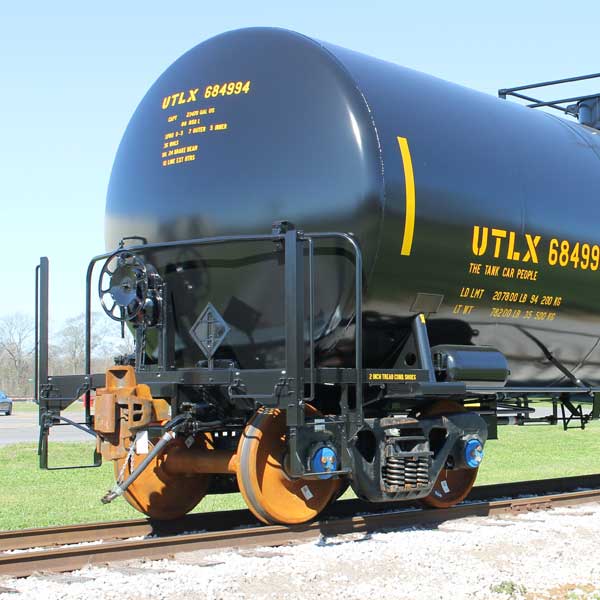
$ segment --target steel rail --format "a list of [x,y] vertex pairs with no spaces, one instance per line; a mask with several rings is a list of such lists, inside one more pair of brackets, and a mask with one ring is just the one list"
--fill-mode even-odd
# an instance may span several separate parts
[[[323,536],[368,532],[434,523],[472,516],[487,516],[596,501],[600,501],[600,488],[547,494],[547,492],[600,483],[600,475],[591,476],[480,486],[467,502],[448,509],[406,509],[406,504],[390,511],[389,505],[381,506],[370,504],[371,514],[355,515],[366,503],[352,500],[342,501],[333,506],[342,507],[320,521],[294,527],[257,525],[243,528],[248,523],[249,511],[228,511],[223,514],[232,526],[236,522],[237,529],[168,534],[164,538],[148,520],[140,520],[51,528],[13,532],[0,532],[0,541],[5,549],[10,546],[11,540],[26,539],[39,545],[43,543],[66,544],[60,537],[60,532],[67,535],[71,544],[88,541],[99,541],[95,544],[0,553],[0,575],[20,577],[39,571],[71,571],[87,565],[134,559],[158,559],[180,552],[221,549],[244,546],[272,546],[310,540]],[[189,516],[203,518],[205,523],[214,522],[215,512]],[[146,536],[156,532],[160,536],[141,539],[116,539],[98,542],[110,537],[119,538]],[[342,516],[344,512],[355,510],[354,514]],[[524,497],[511,497],[526,494],[540,494]],[[503,499],[493,499],[505,495],[510,497]],[[373,512],[374,507],[385,512]],[[218,525],[223,526],[225,520],[220,520]],[[189,528],[191,519],[185,519]],[[246,523],[240,520],[245,515]]]
[[[123,539],[142,536],[167,536],[192,531],[218,531],[259,524],[247,509],[189,514],[182,518],[171,521],[153,521],[147,518],[57,526],[8,531],[0,531],[0,552],[16,550],[91,542],[101,539],[106,540]],[[578,488],[600,488],[600,474],[552,479],[547,479],[477,486],[470,493],[467,501],[481,501],[527,494],[539,494],[571,491]],[[332,505],[322,514],[322,518],[338,518],[352,516],[358,513],[374,513],[411,507],[415,503],[371,503],[355,499],[339,500]]]
[[236,547],[275,546],[312,540],[322,536],[326,537],[343,534],[372,532],[440,522],[474,516],[490,516],[513,512],[547,508],[596,501],[600,500],[600,489],[551,495],[483,502],[466,503],[449,509],[408,510],[321,521],[297,527],[265,526],[217,532],[208,532],[185,534],[162,538],[116,541],[100,544],[0,555],[0,575],[6,576],[21,577],[40,571],[71,571],[87,566],[134,559],[158,559],[182,552],[216,550]]

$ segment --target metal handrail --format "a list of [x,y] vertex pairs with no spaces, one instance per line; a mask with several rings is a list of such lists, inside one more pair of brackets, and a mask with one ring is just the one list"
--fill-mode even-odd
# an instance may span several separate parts
[[518,86],[512,88],[498,89],[498,98],[505,99],[510,96],[524,100],[531,103],[526,106],[530,108],[536,108],[547,107],[555,109],[569,115],[574,115],[574,112],[569,110],[569,106],[565,107],[559,105],[571,102],[580,102],[588,99],[597,98],[599,94],[583,95],[546,101],[541,100],[519,93],[525,90],[536,89],[556,85],[576,82],[593,79],[600,78],[600,73],[591,74],[560,79]]
[[355,359],[356,381],[356,412],[362,413],[363,399],[363,375],[362,371],[363,359],[363,352],[362,339],[363,335],[362,310],[362,292],[363,282],[362,278],[363,268],[362,252],[355,238],[349,234],[336,232],[324,232],[322,233],[311,233],[306,235],[316,239],[333,238],[337,237],[345,240],[352,246],[355,256]]
[[[320,232],[316,233],[303,233],[301,239],[307,241],[309,245],[309,273],[311,284],[309,329],[310,333],[310,348],[311,396],[314,396],[315,383],[314,376],[314,293],[312,282],[314,272],[313,259],[314,239],[338,238],[347,241],[353,249],[355,257],[355,354],[356,376],[356,411],[362,411],[363,398],[362,387],[363,381],[362,366],[363,362],[362,341],[363,336],[362,327],[362,272],[363,266],[362,253],[358,244],[354,237],[347,233],[333,232]],[[260,235],[242,235],[222,236],[136,245],[127,247],[130,252],[168,249],[168,248],[215,245],[230,243],[272,241],[281,241],[285,239],[285,234],[264,234]],[[89,262],[86,274],[85,309],[85,375],[89,383],[91,379],[91,292],[93,272],[95,266],[99,261],[108,259],[116,250],[94,256]],[[90,408],[90,389],[86,390],[86,422],[91,421]]]

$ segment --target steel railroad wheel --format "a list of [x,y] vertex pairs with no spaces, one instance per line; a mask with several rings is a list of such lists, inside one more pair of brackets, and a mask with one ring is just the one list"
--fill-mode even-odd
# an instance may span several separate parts
[[[238,458],[237,479],[240,491],[250,510],[261,521],[268,524],[280,523],[289,525],[303,523],[315,518],[337,497],[344,482],[340,479],[292,479],[287,475],[284,467],[286,446],[286,413],[277,409],[260,409],[247,424],[240,438],[237,453]],[[318,414],[314,408],[307,406],[307,412]]]
[[[430,495],[420,500],[424,505],[435,508],[448,508],[457,504],[464,500],[468,495],[473,487],[478,473],[478,469],[451,469],[444,467],[441,471],[432,489]],[[429,417],[455,413],[460,412],[467,412],[465,408],[460,404],[452,401],[444,400],[435,403],[426,409],[420,415],[424,417]]]
[[[164,452],[155,459],[139,476],[122,495],[132,507],[152,518],[163,520],[171,520],[184,516],[198,504],[206,494],[210,480],[210,475],[195,475],[189,476],[173,475],[167,472],[163,465],[170,450],[185,445],[182,440],[176,439],[169,443]],[[125,480],[140,462],[145,458],[145,454],[133,454],[131,460],[124,458],[114,461],[115,478],[119,477],[125,463],[125,467],[121,479]],[[205,445],[207,440],[203,440],[197,443]]]

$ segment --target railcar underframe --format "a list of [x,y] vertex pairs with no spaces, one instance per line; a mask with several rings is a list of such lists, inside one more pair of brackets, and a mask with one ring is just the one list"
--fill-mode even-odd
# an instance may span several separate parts
[[[521,424],[540,421],[568,425],[574,418],[581,427],[600,414],[600,388],[587,386],[572,377],[573,385],[562,387],[507,387],[504,382],[444,381],[443,367],[434,363],[427,333],[427,314],[413,314],[409,347],[416,360],[393,369],[363,368],[363,321],[354,317],[354,368],[315,367],[314,330],[315,242],[326,239],[352,250],[355,270],[354,315],[363,315],[363,268],[361,250],[351,233],[305,233],[282,221],[267,235],[227,236],[121,247],[114,252],[96,256],[89,264],[86,281],[85,374],[69,376],[48,375],[49,261],[43,257],[36,271],[36,394],[40,412],[39,466],[53,469],[48,460],[49,431],[58,424],[77,425],[98,438],[93,465],[98,466],[103,458],[114,460],[117,485],[104,499],[105,503],[122,494],[138,509],[156,518],[173,518],[189,510],[209,491],[231,491],[237,484],[254,514],[264,522],[302,522],[314,517],[350,483],[358,495],[371,501],[424,499],[431,506],[447,506],[463,500],[473,484],[486,439],[496,437],[497,423],[507,422],[507,412]],[[285,363],[282,369],[238,369],[235,364],[215,360],[210,349],[201,367],[175,368],[174,335],[166,283],[157,279],[155,304],[160,302],[160,318],[131,320],[136,341],[135,357],[100,374],[91,373],[91,323],[93,274],[98,263],[120,257],[139,257],[165,248],[201,246],[271,240],[285,262]],[[145,331],[151,327],[158,332],[158,363],[144,364]],[[475,368],[484,381],[498,361],[498,353],[478,353]],[[74,423],[60,413],[83,395],[85,399],[85,423]],[[537,420],[530,416],[530,400],[552,399],[554,414]],[[319,395],[332,389],[339,395],[338,409],[332,414],[320,413]],[[274,459],[278,466],[268,482],[263,481]],[[221,316],[208,311],[205,326],[210,335],[210,320]],[[96,394],[93,410],[90,401],[93,390]]]

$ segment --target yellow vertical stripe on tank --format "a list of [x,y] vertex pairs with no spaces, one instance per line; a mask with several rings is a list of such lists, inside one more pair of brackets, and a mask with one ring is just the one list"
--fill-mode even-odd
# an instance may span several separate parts
[[411,252],[414,231],[415,219],[415,190],[414,175],[410,150],[407,139],[403,137],[397,136],[397,138],[400,149],[404,170],[406,194],[406,201],[405,222],[404,235],[401,250],[401,255],[409,256]]

